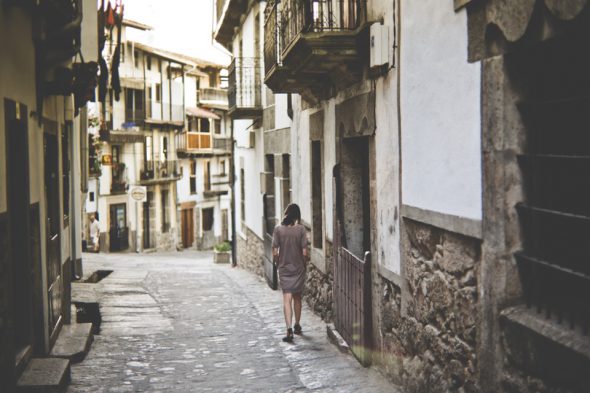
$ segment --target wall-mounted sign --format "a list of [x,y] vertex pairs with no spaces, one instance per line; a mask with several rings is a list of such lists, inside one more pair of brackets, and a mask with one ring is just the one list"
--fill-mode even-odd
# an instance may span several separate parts
[[145,202],[147,199],[147,190],[145,186],[131,186],[128,191],[131,198],[135,200],[136,201],[141,201]]
[[112,155],[108,154],[104,154],[103,156],[102,154],[102,165],[112,165]]

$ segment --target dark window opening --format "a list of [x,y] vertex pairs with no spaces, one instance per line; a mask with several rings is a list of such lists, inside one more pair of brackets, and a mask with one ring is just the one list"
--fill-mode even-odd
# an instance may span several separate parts
[[190,161],[190,175],[189,179],[190,187],[190,193],[192,194],[196,194],[197,190],[196,183],[197,178],[196,175],[196,165],[197,165],[195,160]]
[[169,218],[169,211],[168,190],[162,190],[161,192],[162,224],[162,232],[166,232],[170,229]]
[[214,217],[214,209],[212,208],[206,208],[201,210],[202,214],[201,213],[202,221],[202,227],[203,231],[209,231],[213,229]]
[[312,224],[313,246],[320,249],[323,248],[323,212],[322,205],[323,201],[322,182],[323,163],[322,160],[322,150],[321,141],[312,141],[312,161],[311,169],[312,191]]

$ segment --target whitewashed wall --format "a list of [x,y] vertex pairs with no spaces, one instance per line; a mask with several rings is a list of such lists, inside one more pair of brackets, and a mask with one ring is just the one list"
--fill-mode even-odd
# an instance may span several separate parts
[[403,185],[403,203],[424,209],[474,219],[482,219],[482,196],[480,130],[480,64],[467,64],[467,16],[465,10],[455,13],[451,2],[436,0],[415,1],[411,0],[402,0],[401,32],[401,86]]
[[[0,40],[0,81],[0,205],[0,211],[6,211],[7,207],[6,182],[4,104],[4,97],[26,104],[29,111],[35,111],[36,107],[35,90],[35,52],[31,35],[32,29],[30,16],[24,11],[17,7],[0,7],[0,35],[5,38]],[[35,169],[40,166],[42,157],[37,151],[30,151],[31,167],[31,174],[39,181],[43,179],[36,176]],[[29,138],[37,138],[37,124],[34,118],[29,118]],[[35,184],[35,196],[31,195],[31,202],[39,201],[39,191],[38,184]],[[8,39],[8,37],[20,37],[20,39]],[[35,180],[31,178],[31,184]]]

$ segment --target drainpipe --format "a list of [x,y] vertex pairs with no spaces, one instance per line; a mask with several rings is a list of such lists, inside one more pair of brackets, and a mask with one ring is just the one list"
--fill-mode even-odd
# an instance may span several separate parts
[[237,250],[236,227],[236,221],[235,192],[235,151],[234,130],[233,119],[230,119],[231,150],[230,180],[231,190],[231,209],[232,241],[232,265],[234,268],[237,264]]

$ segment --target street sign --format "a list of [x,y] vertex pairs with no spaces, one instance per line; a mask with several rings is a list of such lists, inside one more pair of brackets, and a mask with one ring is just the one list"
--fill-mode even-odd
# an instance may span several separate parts
[[141,201],[145,202],[147,199],[146,200],[147,194],[147,190],[145,186],[131,186],[129,189],[129,194],[133,200],[137,201]]

